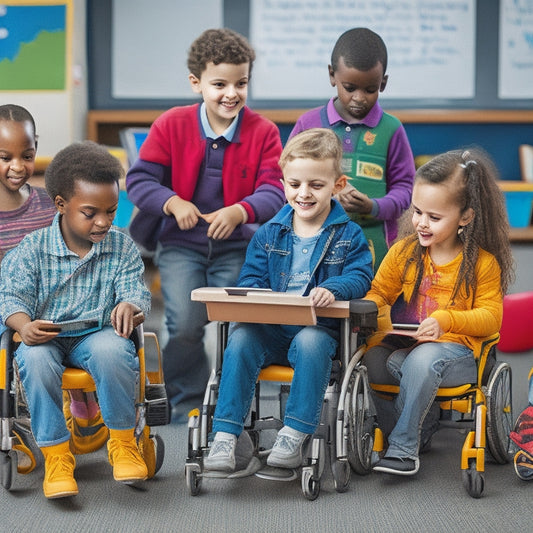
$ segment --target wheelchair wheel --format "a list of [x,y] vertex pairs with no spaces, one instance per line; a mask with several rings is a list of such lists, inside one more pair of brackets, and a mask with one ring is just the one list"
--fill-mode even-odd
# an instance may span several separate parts
[[466,490],[471,497],[476,498],[480,498],[483,492],[484,488],[484,477],[483,473],[476,470],[475,462],[473,460],[469,465],[468,469],[462,470],[462,476],[463,484]]
[[0,473],[2,486],[7,490],[11,490],[13,479],[13,473],[17,468],[17,458],[16,453],[9,451],[11,452],[0,452]]
[[495,461],[501,464],[507,464],[511,459],[511,442],[509,435],[513,428],[512,403],[512,390],[511,367],[506,363],[500,362],[491,372],[487,386],[486,396],[487,398],[487,435],[488,449]]
[[307,466],[302,468],[302,472],[301,481],[302,490],[306,498],[311,501],[315,500],[318,496],[320,492],[320,478],[318,478],[314,475],[312,466]]
[[374,438],[374,427],[375,421],[370,409],[367,398],[368,391],[365,391],[365,381],[362,374],[358,369],[354,369],[350,377],[345,398],[344,412],[345,420],[345,426],[347,434],[347,444],[348,460],[353,470],[360,475],[365,475],[371,472],[371,462]]

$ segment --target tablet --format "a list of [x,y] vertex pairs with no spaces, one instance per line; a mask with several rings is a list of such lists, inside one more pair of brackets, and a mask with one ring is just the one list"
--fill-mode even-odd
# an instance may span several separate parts
[[393,325],[393,329],[396,330],[408,330],[415,331],[419,328],[419,324],[399,323],[394,323]]
[[62,333],[66,332],[79,331],[93,330],[99,327],[99,323],[98,320],[77,320],[73,321],[68,321],[50,324],[50,330],[56,331],[58,330]]
[[224,289],[228,295],[239,296],[245,296],[250,293],[272,292],[272,290],[268,288],[241,287],[225,287]]

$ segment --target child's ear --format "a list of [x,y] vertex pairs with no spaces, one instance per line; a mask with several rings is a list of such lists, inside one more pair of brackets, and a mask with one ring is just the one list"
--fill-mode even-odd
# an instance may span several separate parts
[[345,175],[341,175],[336,181],[334,187],[332,195],[334,195],[338,193],[343,190],[346,186],[347,182],[347,176]]
[[472,208],[468,208],[463,214],[460,221],[460,226],[465,226],[469,224],[473,219],[475,215],[475,213],[473,209]]
[[195,76],[194,74],[190,73],[188,77],[190,83],[193,91],[196,93],[201,93],[200,84],[200,79]]
[[328,65],[328,70],[330,82],[331,86],[334,87],[336,86],[335,75],[335,73],[333,67],[330,65]]
[[62,197],[59,195],[57,195],[54,200],[54,203],[57,210],[62,214],[63,214],[66,203],[66,200]]
[[383,92],[385,90],[388,80],[388,75],[385,75],[382,80],[380,87],[380,92]]

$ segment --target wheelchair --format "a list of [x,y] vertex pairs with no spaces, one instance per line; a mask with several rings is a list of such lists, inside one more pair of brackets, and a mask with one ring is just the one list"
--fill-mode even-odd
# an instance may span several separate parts
[[[0,335],[0,481],[5,490],[11,491],[16,474],[28,474],[43,464],[42,454],[32,435],[30,417],[23,389],[13,356],[20,338],[11,329],[7,329]],[[159,435],[151,432],[151,427],[169,424],[170,415],[163,378],[160,351],[156,335],[152,333],[145,333],[141,324],[133,332],[131,337],[134,342],[139,360],[139,381],[136,403],[136,425],[135,432],[140,452],[146,463],[148,470],[148,478],[154,477],[163,464],[165,450],[163,441]],[[76,368],[66,368],[62,377],[63,401],[63,410],[66,422],[71,434],[70,443],[71,452],[78,455],[94,452],[101,448],[108,440],[109,432],[99,413],[90,420],[81,421],[75,418],[70,411],[70,397],[68,391],[96,392],[96,388],[92,377],[84,371]],[[146,368],[145,345],[157,355],[158,369],[149,372]]]
[[[356,367],[362,353],[355,353],[363,337],[375,329],[377,322],[377,310],[372,302],[361,300],[338,302],[327,308],[311,308],[307,298],[280,293],[255,291],[251,289],[243,289],[234,292],[223,288],[201,288],[192,292],[191,299],[206,302],[209,320],[217,321],[217,345],[216,364],[209,379],[201,408],[189,412],[188,433],[188,453],[185,466],[186,483],[191,496],[199,495],[204,478],[236,478],[253,475],[267,480],[292,481],[300,475],[302,492],[308,500],[315,500],[320,493],[321,481],[328,457],[336,492],[347,491],[351,475],[351,467],[358,467],[363,457],[353,455],[361,451],[353,445],[356,440],[362,443],[365,453],[372,448],[376,417],[369,407],[370,402],[369,391],[364,382],[364,372]],[[233,473],[214,472],[204,469],[203,459],[208,455],[213,436],[212,425],[218,394],[224,350],[227,342],[229,322],[249,322],[304,325],[316,324],[316,315],[340,318],[340,339],[338,353],[333,363],[330,381],[325,394],[319,426],[305,445],[302,466],[298,469],[279,469],[266,466],[266,460],[277,431],[283,426],[284,409],[294,369],[274,364],[261,370],[256,386],[255,397],[236,448],[237,468]],[[268,395],[261,395],[262,385],[275,392],[274,407],[267,413]],[[357,402],[356,396],[365,396]]]
[[[508,435],[513,425],[512,406],[512,376],[509,364],[496,360],[496,345],[499,339],[498,333],[485,342],[476,358],[477,362],[477,382],[457,386],[439,388],[435,399],[440,411],[439,427],[454,427],[467,430],[461,454],[462,483],[468,494],[474,498],[479,498],[484,489],[485,452],[487,448],[496,463],[505,464],[511,460],[511,443]],[[380,383],[369,382],[372,393],[383,399],[392,401],[399,392],[399,384],[391,384],[391,380],[384,379]],[[356,449],[355,455],[363,458],[360,464],[362,474],[369,473],[372,467],[371,452],[363,441],[355,439],[352,443]],[[378,427],[379,439],[374,439],[374,447],[372,453],[379,455],[383,452],[383,435]],[[355,406],[355,412],[361,412],[364,406]],[[358,367],[362,371],[366,367],[362,364]]]

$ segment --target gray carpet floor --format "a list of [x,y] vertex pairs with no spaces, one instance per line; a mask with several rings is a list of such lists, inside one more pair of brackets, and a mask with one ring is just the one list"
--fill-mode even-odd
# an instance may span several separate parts
[[[45,500],[42,491],[43,470],[17,476],[10,493],[0,487],[0,533],[127,532],[247,533],[306,532],[366,532],[370,533],[423,532],[453,533],[474,532],[500,533],[533,531],[533,520],[530,513],[533,496],[533,482],[524,482],[516,476],[512,464],[502,465],[486,462],[484,494],[480,499],[471,499],[462,486],[460,456],[464,435],[453,429],[443,429],[434,436],[431,451],[421,457],[421,469],[415,477],[404,478],[374,473],[363,477],[353,474],[347,493],[336,494],[329,468],[325,470],[318,499],[311,502],[304,498],[299,481],[275,482],[253,477],[236,480],[204,479],[200,495],[192,498],[186,486],[184,468],[187,452],[187,426],[174,424],[153,429],[163,438],[166,450],[163,466],[157,476],[138,489],[114,482],[105,448],[91,454],[77,457],[76,477],[80,492],[75,498],[60,500]],[[513,367],[513,408],[516,416],[527,402],[527,375],[533,364],[533,352],[525,354],[500,355]],[[160,332],[162,305],[160,294],[154,290],[153,311],[147,321],[146,330]],[[214,353],[212,327],[211,334],[209,353]],[[152,282],[153,270],[148,270],[148,283]]]
[[71,499],[46,500],[42,493],[42,469],[24,476],[18,475],[10,492],[3,490],[0,499],[0,531],[5,532],[219,532],[298,532],[303,531],[338,532],[350,531],[381,532],[490,532],[533,531],[533,526],[530,513],[533,490],[533,483],[521,481],[515,474],[512,465],[486,464],[485,491],[481,499],[472,499],[461,486],[460,453],[463,437],[458,430],[446,428],[435,434],[431,451],[422,456],[420,472],[410,479],[374,473],[361,477],[354,474],[348,491],[342,494],[336,493],[329,470],[325,471],[320,495],[316,501],[307,501],[302,493],[299,480],[284,482],[267,481],[253,476],[237,480],[204,479],[200,495],[194,497],[189,494],[184,475],[187,444],[186,425],[168,425],[156,429],[164,440],[166,449],[164,464],[156,477],[135,488],[114,482],[104,449],[77,458],[76,476],[80,491],[79,495]]

